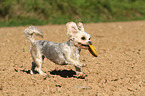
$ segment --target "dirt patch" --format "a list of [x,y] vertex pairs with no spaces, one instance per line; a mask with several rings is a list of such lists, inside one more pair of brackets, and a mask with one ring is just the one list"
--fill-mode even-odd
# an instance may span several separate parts
[[[13,96],[40,96],[44,95],[51,96],[57,96],[61,95],[66,96],[79,96],[83,95],[88,96],[145,96],[145,21],[137,21],[133,22],[126,22],[108,23],[86,24],[84,25],[86,32],[90,33],[92,37],[93,45],[97,48],[98,54],[98,58],[94,57],[86,50],[81,50],[81,61],[88,65],[81,70],[88,75],[85,79],[78,79],[73,76],[75,73],[75,69],[72,65],[63,66],[57,65],[51,62],[47,59],[45,59],[43,65],[42,70],[48,74],[49,74],[49,77],[45,77],[38,75],[40,74],[31,75],[30,71],[32,59],[29,51],[30,49],[30,44],[25,37],[23,32],[26,27],[18,27],[0,28],[0,96],[4,96],[8,95]],[[49,25],[47,26],[39,26],[45,35],[43,39],[36,37],[36,39],[45,40],[56,42],[63,42],[67,41],[66,30],[66,25]]]

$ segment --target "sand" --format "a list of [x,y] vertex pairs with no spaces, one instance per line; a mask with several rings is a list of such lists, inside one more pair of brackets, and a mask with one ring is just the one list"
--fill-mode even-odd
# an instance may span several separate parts
[[[0,96],[145,96],[145,21],[133,21],[131,22],[125,22],[103,23],[98,23],[84,24],[85,31],[91,34],[91,39],[98,52],[98,57],[95,57],[90,54],[88,50],[83,50],[82,48],[81,55],[81,62],[85,63],[88,65],[81,70],[88,76],[84,79],[74,77],[75,73],[75,68],[71,65],[67,65],[63,66],[57,65],[47,59],[44,60],[42,70],[48,74],[48,76],[44,77],[38,74],[31,75],[30,72],[32,59],[30,53],[30,45],[29,41],[25,38],[23,30],[29,26],[15,27],[10,27],[0,28]],[[55,42],[59,42],[59,43],[67,41],[66,29],[66,25],[46,25],[44,26],[38,26],[42,30],[44,34],[44,38],[36,37],[34,38],[41,40],[46,40]]]

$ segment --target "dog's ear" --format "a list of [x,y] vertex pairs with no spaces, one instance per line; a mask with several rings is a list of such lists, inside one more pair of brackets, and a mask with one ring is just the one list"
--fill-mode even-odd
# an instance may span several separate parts
[[76,25],[78,25],[78,28],[80,31],[84,31],[84,28],[82,23],[80,22]]
[[76,24],[77,23],[72,22],[70,22],[66,24],[67,28],[67,35],[71,40],[75,34],[79,32],[78,28]]

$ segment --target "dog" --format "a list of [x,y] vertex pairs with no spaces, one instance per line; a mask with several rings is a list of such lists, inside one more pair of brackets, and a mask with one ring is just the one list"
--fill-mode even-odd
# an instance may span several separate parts
[[[70,22],[66,24],[67,28],[67,35],[69,39],[67,42],[61,43],[55,43],[50,41],[36,40],[34,39],[33,34],[43,37],[43,33],[42,32],[39,28],[35,28],[34,26],[31,26],[25,29],[24,32],[24,33],[26,37],[30,42],[31,43],[30,52],[32,56],[33,61],[32,64],[31,70],[30,72],[31,74],[35,74],[37,70],[37,72],[40,74],[44,76],[48,75],[42,71],[41,68],[43,61],[45,57],[52,61],[53,62],[60,65],[65,65],[69,64],[75,66],[76,72],[77,77],[84,78],[87,76],[82,72],[81,71],[81,67],[83,67],[87,65],[80,62],[80,53],[81,49],[88,49],[89,47],[92,43],[90,39],[91,37],[91,35],[84,31],[84,28],[82,23],[80,22],[77,24],[73,22]],[[35,70],[36,67],[36,71]]]

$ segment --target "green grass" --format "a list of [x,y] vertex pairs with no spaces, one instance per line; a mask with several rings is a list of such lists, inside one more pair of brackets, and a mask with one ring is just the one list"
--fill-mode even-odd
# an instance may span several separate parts
[[145,1],[143,0],[89,0],[70,0],[72,1],[64,0],[0,0],[0,27],[11,26],[17,26],[32,25],[36,25],[55,24],[65,24],[66,22],[73,21],[78,22],[80,21],[84,23],[101,22],[111,22],[122,21],[141,20],[145,20]]

